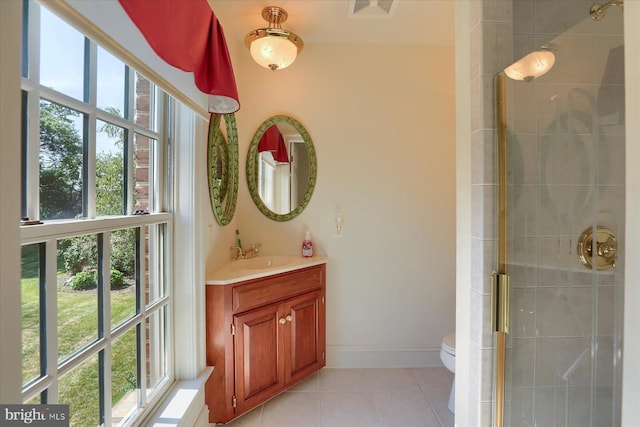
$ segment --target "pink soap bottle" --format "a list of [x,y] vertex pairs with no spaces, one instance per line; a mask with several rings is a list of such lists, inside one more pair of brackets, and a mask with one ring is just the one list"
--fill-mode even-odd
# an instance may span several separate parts
[[313,255],[313,244],[311,240],[311,235],[310,231],[305,232],[305,237],[302,243],[302,256],[305,257],[312,257]]

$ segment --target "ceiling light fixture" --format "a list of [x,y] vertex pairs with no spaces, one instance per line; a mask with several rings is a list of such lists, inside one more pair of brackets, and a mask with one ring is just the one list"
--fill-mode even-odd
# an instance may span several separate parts
[[287,12],[282,8],[275,6],[270,6],[263,9],[261,15],[268,23],[268,28],[263,28],[254,30],[247,34],[245,38],[245,44],[249,49],[252,57],[256,63],[265,68],[276,70],[285,68],[293,63],[297,55],[302,49],[304,44],[301,38],[297,35],[289,31],[282,29],[281,24],[287,20],[288,16]]
[[530,53],[504,69],[507,76],[514,80],[523,81],[530,81],[547,73],[553,66],[555,62],[555,53],[553,47],[548,45],[541,46],[541,48]]

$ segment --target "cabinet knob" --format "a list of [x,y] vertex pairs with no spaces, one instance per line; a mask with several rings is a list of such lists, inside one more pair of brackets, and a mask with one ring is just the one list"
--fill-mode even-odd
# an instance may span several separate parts
[[283,317],[279,319],[279,323],[281,324],[285,324],[287,320],[288,319],[286,319]]
[[291,316],[290,314],[286,316],[286,321],[287,321],[291,322],[293,319],[292,314]]

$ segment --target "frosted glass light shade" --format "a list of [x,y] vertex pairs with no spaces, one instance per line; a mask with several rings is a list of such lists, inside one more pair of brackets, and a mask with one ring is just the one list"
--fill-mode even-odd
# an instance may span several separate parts
[[285,68],[293,63],[297,55],[298,47],[287,38],[276,36],[267,36],[254,40],[250,46],[250,53],[255,62],[261,66],[272,70]]
[[282,8],[275,6],[267,6],[262,11],[262,16],[269,24],[269,28],[263,28],[252,31],[245,36],[245,44],[250,51],[252,57],[256,63],[265,68],[276,70],[285,68],[292,64],[296,58],[297,54],[302,50],[304,44],[301,38],[292,32],[282,29],[281,23],[286,21],[288,17],[287,12]]
[[523,81],[530,81],[547,73],[553,66],[555,62],[555,55],[553,51],[546,49],[542,49],[530,53],[511,65],[507,67],[504,71],[507,76],[514,80]]

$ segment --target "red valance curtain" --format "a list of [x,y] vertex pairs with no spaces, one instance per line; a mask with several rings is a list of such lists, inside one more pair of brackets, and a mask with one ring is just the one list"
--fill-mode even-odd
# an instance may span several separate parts
[[136,25],[152,48],[164,61],[184,71],[193,72],[195,83],[199,90],[210,95],[209,111],[222,114],[235,112],[240,108],[236,84],[231,62],[222,28],[207,0],[118,0],[121,5],[132,21]]
[[258,144],[258,152],[268,151],[272,153],[273,157],[276,162],[287,163],[289,162],[286,146],[282,135],[276,125],[272,125],[265,131]]

